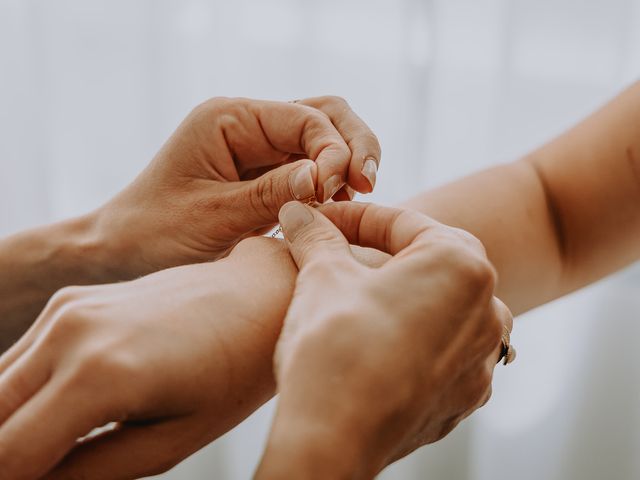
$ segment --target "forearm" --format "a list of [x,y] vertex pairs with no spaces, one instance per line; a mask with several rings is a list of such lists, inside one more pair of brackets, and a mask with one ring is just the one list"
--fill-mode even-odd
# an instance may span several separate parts
[[443,222],[466,229],[483,241],[500,277],[498,294],[515,312],[519,313],[581,287],[619,269],[640,258],[640,86],[636,84],[573,129],[521,160],[476,174],[426,193],[406,202],[405,206],[419,210]]
[[29,326],[37,317],[51,295],[61,288],[70,285],[92,284],[113,281],[120,278],[120,272],[115,268],[116,261],[102,244],[101,236],[97,233],[93,220],[89,217],[79,218],[22,232],[0,240],[0,329],[0,352],[6,350]]
[[480,239],[485,246],[489,258],[498,272],[499,282],[496,294],[517,314],[554,298],[559,294],[563,261],[558,246],[553,220],[545,206],[545,193],[534,170],[523,161],[483,171],[422,194],[404,203],[404,207],[416,209],[443,223],[465,229]]

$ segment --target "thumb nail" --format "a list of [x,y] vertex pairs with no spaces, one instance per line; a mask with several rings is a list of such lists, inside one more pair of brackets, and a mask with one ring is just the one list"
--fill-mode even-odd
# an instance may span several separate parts
[[374,189],[376,183],[377,171],[377,163],[372,159],[370,158],[365,161],[362,171],[363,176],[366,178],[370,185],[372,190]]
[[298,200],[305,201],[315,197],[315,187],[312,172],[313,163],[310,159],[302,166],[293,171],[289,177],[289,184],[292,196]]
[[279,214],[279,219],[285,236],[290,242],[295,238],[299,231],[314,220],[314,216],[309,210],[310,207],[307,207],[299,202],[289,202],[282,207]]

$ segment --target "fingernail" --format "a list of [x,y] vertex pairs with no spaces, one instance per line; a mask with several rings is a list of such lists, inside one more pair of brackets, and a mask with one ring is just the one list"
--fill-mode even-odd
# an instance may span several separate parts
[[292,173],[289,178],[289,183],[291,192],[294,198],[298,200],[306,200],[315,196],[315,187],[312,172],[312,163],[308,162],[307,164],[300,167],[293,172]]
[[312,213],[301,202],[289,202],[282,207],[279,214],[279,220],[285,236],[289,241],[293,240],[301,229],[312,222],[314,218]]
[[367,179],[371,186],[372,190],[374,189],[376,183],[377,173],[377,164],[374,159],[368,158],[365,162],[361,171],[363,175]]
[[335,175],[326,180],[323,186],[324,193],[323,198],[323,204],[332,197],[340,190],[344,184],[344,182],[341,175]]

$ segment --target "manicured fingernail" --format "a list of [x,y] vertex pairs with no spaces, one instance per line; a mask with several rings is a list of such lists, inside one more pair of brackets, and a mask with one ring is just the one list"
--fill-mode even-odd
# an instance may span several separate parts
[[372,190],[375,187],[377,175],[377,164],[374,159],[368,158],[365,162],[363,166],[362,171],[363,176],[367,179],[371,186]]
[[306,206],[299,202],[289,202],[282,207],[279,213],[279,220],[285,236],[289,241],[293,240],[301,229],[312,222],[314,218],[313,215]]
[[344,182],[341,175],[335,175],[327,179],[323,185],[324,194],[323,195],[323,204],[332,197],[340,190],[344,184]]
[[315,196],[315,187],[313,179],[312,170],[313,163],[310,160],[308,163],[293,171],[289,178],[289,183],[291,192],[294,198],[300,200],[307,200]]

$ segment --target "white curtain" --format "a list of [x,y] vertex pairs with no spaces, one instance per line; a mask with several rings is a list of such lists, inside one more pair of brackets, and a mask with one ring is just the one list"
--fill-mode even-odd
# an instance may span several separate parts
[[[637,77],[640,70],[640,0],[325,0],[215,0],[0,0],[0,234],[77,214],[101,204],[135,176],[193,105],[216,95],[290,99],[329,93],[343,95],[379,135],[385,155],[375,202],[394,203],[418,191],[491,164],[514,159],[571,125]],[[425,448],[384,472],[383,479],[484,480],[508,477],[521,480],[640,479],[640,355],[634,347],[640,338],[640,270],[632,268],[616,277],[517,319],[513,339],[519,354],[517,363],[497,372],[492,402],[441,443]],[[233,431],[168,474],[163,479],[249,479],[259,456],[273,409],[270,403]]]

